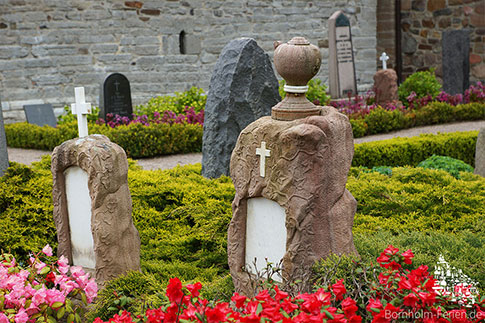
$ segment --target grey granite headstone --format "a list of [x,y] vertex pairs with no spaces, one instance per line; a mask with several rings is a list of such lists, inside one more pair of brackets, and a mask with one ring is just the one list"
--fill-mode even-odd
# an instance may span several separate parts
[[130,84],[127,78],[123,74],[115,73],[108,76],[103,83],[101,91],[100,102],[100,110],[99,117],[106,120],[106,116],[109,112],[112,116],[119,115],[123,117],[127,117],[131,119],[133,111],[132,104]]
[[[6,137],[3,118],[3,113],[1,108],[1,104],[0,105],[0,176],[2,176],[9,165],[8,156]],[[1,98],[0,101],[1,102]]]
[[35,104],[33,105],[25,105],[23,106],[26,118],[28,123],[37,125],[41,126],[48,125],[55,128],[57,124],[57,120],[54,114],[53,108],[51,104]]
[[479,133],[478,136],[476,144],[475,163],[475,168],[474,173],[483,176],[481,177],[485,177],[485,128],[482,128]]
[[222,175],[229,175],[230,158],[240,132],[248,125],[261,117],[271,115],[271,108],[279,102],[281,98],[278,92],[278,83],[268,55],[259,47],[254,39],[248,38],[240,38],[231,41],[223,49],[216,63],[211,79],[205,110],[202,153],[202,175],[211,178],[216,178]]
[[469,86],[469,72],[470,68],[469,61],[469,53],[470,43],[469,30],[463,29],[465,30],[453,30],[443,31],[442,46],[442,58],[443,80],[443,88],[446,93],[454,95],[459,93],[463,93]]

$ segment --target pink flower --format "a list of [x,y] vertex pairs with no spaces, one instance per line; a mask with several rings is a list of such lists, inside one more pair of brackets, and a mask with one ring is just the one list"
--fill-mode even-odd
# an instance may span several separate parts
[[58,262],[58,269],[61,274],[66,275],[69,270],[68,260],[66,257],[62,255],[59,259]]
[[42,251],[45,255],[50,257],[50,256],[54,255],[52,253],[52,249],[48,243],[42,250]]
[[9,319],[8,318],[5,314],[1,313],[0,314],[0,323],[9,323]]
[[45,267],[46,267],[46,264],[42,262],[37,262],[39,263],[36,263],[34,267],[37,269],[37,273],[40,274],[41,270]]
[[25,309],[24,308],[20,308],[18,312],[15,316],[15,323],[26,323],[28,321],[29,317]]
[[94,279],[89,280],[89,281],[84,289],[87,299],[89,303],[97,296],[97,289],[98,291],[97,285]]
[[46,301],[48,302],[49,306],[52,306],[55,302],[59,302],[64,303],[65,301],[65,297],[62,292],[54,288],[50,289],[49,288],[46,292]]

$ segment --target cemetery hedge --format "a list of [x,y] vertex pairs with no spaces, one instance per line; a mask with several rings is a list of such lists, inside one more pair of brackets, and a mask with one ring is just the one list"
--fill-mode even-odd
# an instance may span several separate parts
[[[128,157],[137,158],[150,157],[169,154],[196,152],[201,151],[202,141],[202,127],[198,125],[186,124],[154,124],[150,126],[145,126],[139,123],[135,123],[112,128],[107,126],[90,123],[88,126],[90,134],[101,134],[105,135],[113,142],[123,147]],[[78,137],[76,121],[68,123],[61,124],[54,128],[47,126],[42,127],[26,123],[5,124],[5,129],[8,146],[19,148],[27,148],[45,150],[52,150],[57,146],[70,139]]]
[[[377,257],[379,252],[389,244],[405,250],[411,248],[416,254],[416,264],[422,263],[432,267],[441,252],[452,266],[460,268],[483,287],[485,283],[485,231],[485,178],[462,171],[460,180],[443,171],[419,168],[392,168],[392,176],[368,171],[361,167],[353,167],[350,172],[347,187],[359,203],[354,225],[355,244],[364,261],[369,262]],[[160,171],[144,171],[130,161],[129,184],[133,202],[133,218],[142,240],[141,261],[143,271],[158,283],[161,289],[170,277],[177,276],[186,281],[200,280],[207,285],[204,293],[220,296],[232,287],[228,274],[226,247],[227,229],[232,214],[231,205],[235,190],[229,177],[210,180],[202,177],[200,164]],[[50,159],[46,156],[43,161],[30,167],[14,163],[0,180],[0,245],[3,250],[9,250],[25,262],[31,250],[39,250],[48,242],[54,249],[57,245],[52,213],[52,177],[50,173]],[[127,281],[151,278],[127,277]]]
[[354,158],[353,156],[352,166],[365,166],[371,168],[377,166],[416,166],[422,161],[434,155],[448,156],[457,159],[461,160],[470,165],[475,165],[475,153],[478,131],[470,131],[468,132],[460,132],[440,134],[422,134],[416,137],[400,137],[387,140],[368,142],[355,145]]

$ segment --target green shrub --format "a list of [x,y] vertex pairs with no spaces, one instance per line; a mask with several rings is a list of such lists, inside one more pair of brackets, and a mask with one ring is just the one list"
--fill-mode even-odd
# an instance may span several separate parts
[[[105,135],[113,142],[121,146],[125,150],[128,157],[137,158],[150,157],[169,154],[196,152],[201,151],[202,141],[202,134],[203,128],[199,125],[183,124],[153,124],[149,126],[145,126],[139,123],[134,123],[129,125],[112,128],[105,125],[99,125],[91,123],[88,126],[90,135],[95,133]],[[25,123],[7,124],[5,127],[7,142],[10,147],[39,149],[42,150],[52,150],[57,146],[70,139],[78,137],[77,121],[69,123],[62,124],[54,128],[47,126],[40,127],[36,125]]]
[[115,314],[120,314],[124,310],[131,312],[135,316],[145,314],[146,309],[151,308],[157,308],[161,306],[165,289],[152,275],[135,271],[131,271],[124,275],[118,277],[106,283],[106,286],[99,292],[95,302],[86,316],[88,322],[93,322],[97,316],[106,321]]
[[485,104],[481,103],[475,103],[461,104],[454,106],[453,112],[454,116],[454,120],[459,121],[477,120],[481,119],[485,119]]
[[474,165],[474,159],[476,143],[478,131],[471,131],[469,132],[460,132],[441,134],[423,134],[417,137],[403,138],[398,137],[393,139],[356,144],[355,149],[352,166],[365,166],[371,168],[375,166],[415,166],[420,162],[426,159],[434,154],[452,157],[461,160],[470,165]]
[[[319,79],[311,79],[308,83],[309,89],[306,93],[306,96],[309,101],[314,103],[318,105],[328,105],[330,101],[330,97],[327,93],[327,86]],[[286,94],[284,90],[285,81],[281,80],[279,83],[279,93],[281,98],[285,98]]]
[[485,180],[479,176],[470,174],[468,177],[458,180],[445,171],[416,168],[392,168],[392,176],[388,176],[375,172],[366,172],[360,169],[353,168],[347,182],[347,188],[357,201],[357,213],[354,220],[354,232],[376,232],[380,230],[385,230],[397,234],[410,231],[416,231],[425,232],[429,231],[450,232],[455,232],[467,230],[476,233],[485,233],[485,193]]
[[445,156],[432,155],[431,157],[419,163],[416,167],[421,167],[429,169],[437,169],[446,171],[456,178],[460,179],[460,172],[466,172],[473,173],[474,168],[460,160]]
[[444,102],[433,102],[415,111],[415,123],[417,126],[433,124],[437,124],[446,123],[454,121],[454,106]]
[[352,119],[348,120],[350,121],[352,127],[353,137],[355,138],[359,138],[365,136],[367,132],[368,126],[363,119]]
[[436,78],[434,72],[434,68],[428,71],[424,71],[416,72],[411,75],[399,86],[398,91],[399,100],[405,104],[408,104],[407,97],[414,91],[418,98],[424,97],[430,95],[434,98],[440,93],[441,85]]
[[[72,114],[71,109],[69,106],[65,106],[63,114],[58,117],[58,125],[61,124],[77,122],[77,115]],[[99,118],[99,109],[98,107],[94,107],[91,109],[91,113],[87,114],[87,117],[88,123],[95,123]]]
[[138,115],[142,115],[153,116],[153,112],[158,111],[156,112],[172,111],[178,114],[183,113],[186,106],[194,108],[195,112],[199,112],[205,108],[206,100],[206,96],[201,88],[193,87],[184,92],[175,92],[175,96],[168,95],[155,97],[149,100],[147,104],[135,106],[134,113]]
[[364,117],[364,120],[368,127],[367,134],[371,134],[384,133],[392,131],[409,127],[408,121],[409,120],[405,118],[403,113],[399,110],[388,111],[381,107],[377,107]]

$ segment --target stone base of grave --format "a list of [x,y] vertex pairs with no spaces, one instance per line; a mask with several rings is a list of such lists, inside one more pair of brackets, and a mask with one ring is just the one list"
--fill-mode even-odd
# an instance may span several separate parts
[[[285,282],[303,281],[302,290],[309,290],[308,279],[315,262],[332,254],[357,254],[353,241],[352,228],[357,202],[345,187],[354,151],[352,131],[348,118],[332,107],[322,107],[322,116],[312,116],[291,121],[279,121],[265,116],[251,124],[242,131],[231,158],[231,176],[234,182],[236,193],[233,203],[233,216],[228,231],[228,262],[236,291],[248,295],[254,293],[250,276],[245,270],[246,225],[248,208],[248,199],[262,197],[277,203],[286,211],[285,225],[287,230],[286,249],[282,263],[282,277]],[[261,143],[265,142],[272,155],[266,159],[266,177],[260,176],[260,157],[254,153]]]
[[53,193],[54,210],[53,214],[57,231],[58,243],[58,255],[67,257],[72,265],[72,249],[66,191],[66,180],[64,171],[71,167],[77,166],[88,174],[88,185],[91,202],[91,230],[94,243],[95,267],[95,278],[97,283],[101,285],[105,282],[131,270],[140,271],[140,238],[132,219],[132,203],[127,181],[128,165],[126,155],[123,149],[103,135],[91,135],[87,137],[72,139],[55,148],[52,155]]
[[474,173],[479,175],[483,177],[485,177],[485,128],[482,128],[479,133],[477,139],[476,145],[475,164],[475,168]]

